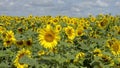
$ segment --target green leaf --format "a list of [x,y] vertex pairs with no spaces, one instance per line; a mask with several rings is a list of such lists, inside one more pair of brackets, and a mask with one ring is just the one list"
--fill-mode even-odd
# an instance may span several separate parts
[[73,64],[69,64],[69,67],[67,68],[79,68]]
[[0,63],[0,68],[8,68],[9,66],[8,65],[4,63]]
[[6,56],[6,55],[5,51],[0,51],[0,57]]
[[59,54],[55,56],[55,60],[59,62],[60,64],[66,61],[66,59],[65,58],[60,56],[60,54]]
[[35,60],[31,58],[29,58],[29,57],[25,55],[26,56],[24,56],[20,59],[20,63],[24,63],[29,65],[33,65],[32,66],[36,64],[37,64]]

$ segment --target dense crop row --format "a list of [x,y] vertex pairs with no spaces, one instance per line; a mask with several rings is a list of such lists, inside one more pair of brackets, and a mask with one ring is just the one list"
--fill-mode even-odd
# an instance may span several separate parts
[[31,15],[27,17],[9,16],[0,16],[0,68],[2,67],[9,68],[111,68],[109,67],[114,68],[120,67],[120,16],[105,15],[101,14],[100,15],[94,16],[90,15],[89,17],[85,17],[79,18],[75,17],[59,16],[54,17],[50,16],[40,16],[42,17],[37,16],[33,16]]

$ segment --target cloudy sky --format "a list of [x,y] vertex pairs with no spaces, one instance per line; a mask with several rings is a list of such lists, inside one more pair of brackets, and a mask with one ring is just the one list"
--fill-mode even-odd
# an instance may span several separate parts
[[44,15],[50,15],[55,16],[60,15],[75,16],[79,17],[82,16],[88,16],[90,14],[96,15],[100,13],[107,14],[112,13],[110,14],[115,15],[119,14],[120,16],[120,0],[0,0],[0,15],[5,15],[20,16],[27,16],[31,14],[36,16],[37,15],[41,16]]

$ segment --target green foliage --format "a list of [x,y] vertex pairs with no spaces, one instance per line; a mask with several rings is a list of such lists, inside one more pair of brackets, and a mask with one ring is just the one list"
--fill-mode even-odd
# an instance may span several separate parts
[[[120,66],[120,54],[116,55],[113,55],[112,50],[111,48],[107,47],[107,41],[112,39],[115,38],[119,41],[120,39],[120,33],[119,35],[120,27],[120,18],[119,16],[103,15],[99,15],[95,17],[95,21],[91,22],[92,16],[84,18],[80,18],[62,17],[53,17],[49,16],[37,17],[24,17],[0,16],[0,68],[13,68],[15,67],[14,62],[20,51],[24,48],[30,50],[31,54],[29,55],[32,57],[28,57],[28,55],[24,54],[21,55],[23,56],[19,56],[19,63],[24,64],[28,64],[28,68],[119,68]],[[56,47],[52,49],[46,49],[43,47],[41,45],[38,39],[39,31],[37,30],[43,28],[49,23],[47,22],[56,19],[54,18],[58,19],[57,24],[53,23],[51,25],[54,29],[56,25],[61,25],[62,27],[61,32],[60,30],[59,34],[61,38],[57,43],[58,43]],[[16,42],[12,42],[14,43],[7,47],[6,48],[4,44],[6,39],[4,38],[3,37],[3,33],[1,27],[7,29],[4,31],[12,30],[14,33],[16,40],[23,40],[25,41],[29,39],[32,39],[32,45],[30,46],[26,46],[25,42],[23,43],[23,47],[20,46],[16,46]],[[64,28],[68,26],[70,26],[74,28],[75,32],[79,25],[79,28],[83,28],[83,35],[77,36],[72,40],[68,39],[68,37],[65,32]],[[38,52],[40,51],[44,51],[44,53],[39,55]],[[99,49],[101,51],[95,51],[95,49]],[[85,20],[82,22],[81,24],[81,20]],[[115,29],[115,26],[117,26],[117,29]],[[84,55],[82,54],[80,53],[84,53]],[[108,23],[105,25],[103,24]],[[104,21],[105,18],[105,23]],[[19,29],[20,27],[20,31]],[[100,57],[99,55],[100,53]]]

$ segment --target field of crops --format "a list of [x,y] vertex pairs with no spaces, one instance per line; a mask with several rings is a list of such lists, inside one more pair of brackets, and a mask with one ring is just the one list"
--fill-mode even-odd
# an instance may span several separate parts
[[87,17],[78,17],[58,16],[54,17],[50,16],[34,16],[30,15],[26,17],[20,16],[9,16],[1,15],[0,18],[0,68],[120,68],[120,16],[115,15],[117,16],[99,14],[99,15],[96,16],[90,15]]

